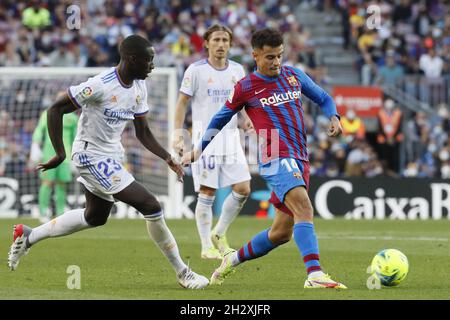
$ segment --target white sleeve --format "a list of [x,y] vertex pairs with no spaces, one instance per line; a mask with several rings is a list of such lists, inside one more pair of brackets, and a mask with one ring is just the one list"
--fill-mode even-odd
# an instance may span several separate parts
[[137,106],[136,110],[134,114],[135,117],[143,116],[148,113],[149,109],[148,103],[147,98],[148,100],[147,88],[144,81],[143,81],[140,86],[140,94],[138,94],[136,98]]
[[92,104],[101,101],[103,94],[103,85],[100,79],[96,77],[90,77],[87,81],[75,86],[69,86],[68,93],[71,100],[78,108],[86,107],[88,104]]
[[191,97],[193,96],[196,90],[195,86],[196,86],[195,72],[193,72],[193,68],[194,69],[192,65],[190,65],[185,72],[184,75],[183,79],[181,84],[180,91],[181,92]]

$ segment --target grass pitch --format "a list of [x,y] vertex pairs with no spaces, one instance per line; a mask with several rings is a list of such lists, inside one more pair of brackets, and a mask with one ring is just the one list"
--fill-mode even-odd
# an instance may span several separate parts
[[[305,278],[305,268],[293,240],[265,256],[239,266],[236,273],[230,276],[222,286],[211,286],[199,291],[185,290],[177,284],[174,272],[159,250],[148,237],[143,220],[111,220],[101,228],[87,230],[65,237],[46,240],[34,246],[28,255],[22,258],[18,270],[11,272],[7,266],[7,255],[11,241],[13,223],[24,223],[32,227],[38,226],[38,221],[29,219],[7,220],[0,219],[0,299],[96,299],[233,300],[263,300],[372,299],[450,299],[450,220],[432,221],[354,221],[339,219],[329,221],[316,219],[316,232],[319,238],[321,263],[325,271],[349,287],[347,291],[302,289]],[[410,269],[406,280],[397,287],[368,290],[366,283],[369,276],[366,271],[374,255],[380,250],[387,248],[400,249],[409,259]],[[221,261],[200,259],[200,246],[194,220],[169,220],[168,224],[176,238],[183,258],[197,272],[209,277]],[[231,245],[237,248],[246,243],[257,233],[271,225],[271,220],[239,217],[229,230],[228,238]],[[81,289],[67,289],[67,281],[72,274],[68,266],[79,266]]]

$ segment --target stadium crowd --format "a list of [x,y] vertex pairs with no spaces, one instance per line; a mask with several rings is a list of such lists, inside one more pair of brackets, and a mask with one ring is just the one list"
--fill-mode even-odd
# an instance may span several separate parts
[[[285,63],[300,67],[319,83],[327,83],[326,70],[316,61],[310,33],[294,16],[297,1],[281,0],[241,0],[224,2],[219,0],[90,0],[67,14],[66,8],[77,3],[69,0],[25,1],[3,0],[0,5],[0,66],[38,66],[91,67],[112,66],[119,61],[117,46],[123,38],[135,32],[150,39],[157,53],[155,63],[158,67],[175,66],[181,77],[187,65],[203,57],[202,34],[215,21],[231,26],[234,36],[230,58],[243,64],[249,72],[253,70],[253,61],[248,40],[253,30],[262,27],[276,27],[285,33]],[[450,18],[448,9],[441,0],[419,1],[374,1],[341,0],[337,1],[304,1],[323,9],[324,4],[332,7],[347,18],[342,20],[344,33],[344,46],[358,50],[361,55],[359,65],[362,85],[392,84],[405,75],[422,73],[431,77],[448,75],[450,71]],[[398,128],[409,138],[405,140],[400,136],[383,138],[383,125],[371,140],[365,131],[361,119],[351,113],[342,116],[352,124],[359,123],[358,130],[346,132],[341,138],[329,139],[325,133],[327,119],[320,116],[314,119],[309,111],[305,113],[311,159],[312,173],[319,176],[335,177],[344,176],[360,176],[371,177],[381,175],[417,177],[435,177],[450,178],[450,119],[448,106],[441,100],[436,116],[430,117],[420,112],[414,115],[400,113],[402,121]],[[31,142],[31,134],[38,118],[20,119],[10,110],[5,108],[0,100],[0,176],[5,175],[14,162],[24,163]],[[378,4],[382,10],[382,27],[375,31],[364,28],[368,4]],[[78,13],[77,8],[80,14],[81,22],[68,24],[68,18]],[[390,113],[394,108],[386,98],[385,105]],[[307,111],[311,107],[306,100],[305,107]],[[257,144],[247,144],[247,148],[253,148]]]
[[[450,8],[447,1],[441,0],[416,1],[410,0],[393,1],[381,0],[367,1],[351,0],[337,1],[343,16],[343,28],[346,32],[344,47],[355,46],[360,54],[358,66],[360,72],[362,85],[392,85],[403,86],[409,93],[434,106],[449,98],[445,96],[450,74]],[[377,5],[381,14],[380,25],[375,28],[369,28],[365,22],[374,13],[366,9],[371,5]]]

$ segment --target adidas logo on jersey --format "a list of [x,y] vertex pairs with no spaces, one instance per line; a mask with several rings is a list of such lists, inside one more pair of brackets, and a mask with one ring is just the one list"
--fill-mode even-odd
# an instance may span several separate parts
[[261,103],[263,108],[267,106],[272,105],[278,106],[278,105],[298,99],[301,97],[301,91],[299,90],[297,91],[289,91],[283,94],[275,93],[271,96],[267,98],[263,98],[259,99],[260,103]]

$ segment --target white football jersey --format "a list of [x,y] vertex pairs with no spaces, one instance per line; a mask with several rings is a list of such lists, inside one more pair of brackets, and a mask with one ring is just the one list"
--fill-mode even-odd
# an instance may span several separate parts
[[[200,142],[213,116],[224,106],[225,102],[232,92],[236,83],[245,76],[244,68],[238,63],[228,60],[228,65],[225,69],[219,70],[210,65],[207,59],[203,59],[190,65],[185,72],[180,91],[185,94],[191,97],[192,115],[193,128],[192,129],[192,141],[195,147]],[[217,155],[233,154],[237,152],[237,148],[242,148],[240,143],[239,134],[237,127],[237,114],[232,119],[221,131],[208,146],[202,154]]]
[[124,154],[124,149],[121,143],[121,136],[126,124],[129,120],[133,120],[137,116],[144,116],[149,110],[147,102],[147,92],[145,80],[135,80],[131,86],[126,86],[120,79],[116,69],[113,67],[99,74],[76,86],[71,86],[68,90],[69,97],[75,105],[82,109],[82,112],[78,123],[77,134],[73,146],[72,155],[81,151],[87,151],[93,154],[102,155],[110,155],[116,157],[123,158]]

